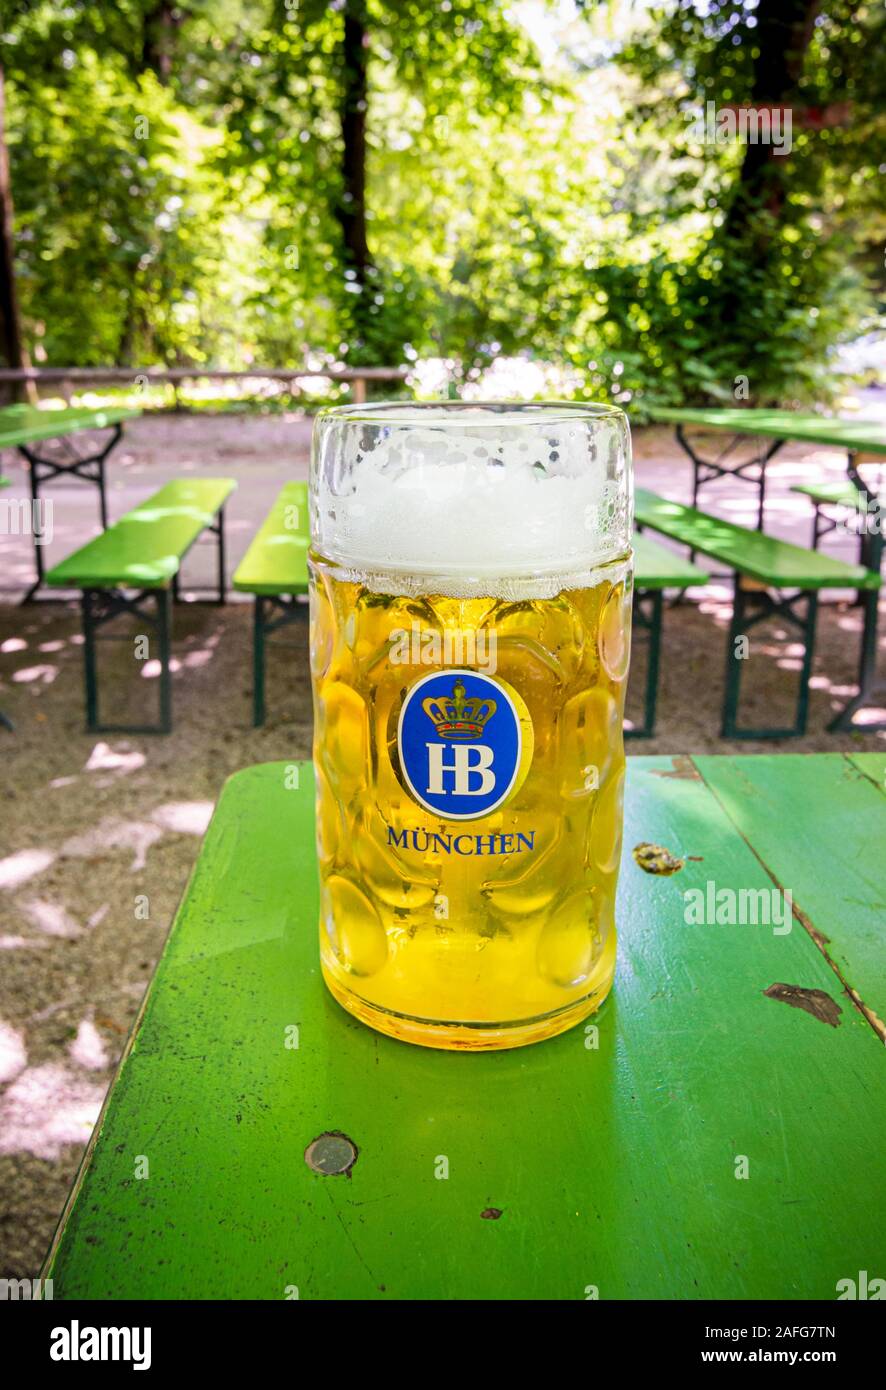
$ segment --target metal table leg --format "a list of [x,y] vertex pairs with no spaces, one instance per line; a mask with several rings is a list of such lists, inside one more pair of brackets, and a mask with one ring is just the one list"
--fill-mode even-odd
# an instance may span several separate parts
[[[93,484],[99,491],[99,506],[102,529],[107,529],[108,521],[106,490],[105,461],[122,436],[122,424],[118,422],[112,426],[110,439],[96,452],[83,456],[76,455],[70,462],[65,462],[36,453],[29,445],[21,444],[17,448],[28,464],[33,515],[39,505],[41,484],[59,477],[72,476]],[[42,586],[45,570],[41,546],[35,538],[34,550],[37,579],[24,598],[25,603],[32,601]],[[68,443],[68,448],[73,452],[73,447]]]

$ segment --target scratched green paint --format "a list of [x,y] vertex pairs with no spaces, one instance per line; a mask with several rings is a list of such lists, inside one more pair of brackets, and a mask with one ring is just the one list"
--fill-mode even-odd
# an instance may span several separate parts
[[[886,805],[881,792],[852,760],[836,753],[819,755],[787,754],[743,758],[695,757],[696,765],[737,828],[747,838],[782,888],[790,890],[794,904],[816,925],[829,920],[827,951],[846,982],[879,1017],[886,1021],[886,867]],[[870,755],[884,767],[884,755]]]
[[235,573],[232,586],[238,590],[256,594],[269,595],[302,593],[307,591],[307,555],[309,537],[307,485],[303,482],[290,482],[283,487]]
[[830,588],[879,588],[880,575],[861,566],[847,563],[821,552],[809,550],[721,519],[667,499],[645,489],[637,489],[635,495],[635,513],[637,522],[690,546],[709,557],[725,563],[739,572],[770,586],[815,590]]
[[[287,790],[284,763],[251,768],[227,783],[48,1268],[56,1297],[283,1298],[289,1285],[304,1299],[584,1299],[594,1285],[602,1298],[835,1297],[837,1280],[881,1264],[886,1121],[882,1104],[883,1048],[869,1024],[848,1005],[836,1030],[763,994],[775,980],[838,993],[836,977],[805,931],[686,925],[682,892],[692,886],[768,887],[770,879],[689,760],[629,758],[625,849],[619,905],[620,960],[615,991],[598,1016],[599,1049],[588,1049],[585,1026],[536,1047],[483,1056],[422,1050],[376,1035],[343,1013],[320,983],[316,937],[317,899],[310,770],[303,767],[300,790]],[[350,1178],[315,1175],[303,1162],[304,1149],[325,1130],[342,1130],[360,1149]],[[629,851],[645,839],[687,858],[685,870],[667,879],[643,873]],[[284,1049],[284,1029],[299,1026],[299,1050]],[[150,1158],[149,1179],[133,1178],[137,1155]],[[749,1157],[750,1180],[733,1177],[739,1154]],[[818,926],[835,936],[839,925],[826,909]],[[445,1155],[450,1177],[434,1177]]]
[[0,448],[12,447],[58,437],[85,430],[99,430],[141,415],[141,410],[121,407],[104,407],[99,409],[83,407],[72,407],[55,410],[43,409],[22,404],[16,404],[0,409]]
[[203,530],[214,521],[217,513],[237,484],[231,479],[217,478],[170,482],[94,539],[67,557],[46,575],[47,585],[77,588],[127,586],[149,589],[167,587],[179,569],[182,558]]

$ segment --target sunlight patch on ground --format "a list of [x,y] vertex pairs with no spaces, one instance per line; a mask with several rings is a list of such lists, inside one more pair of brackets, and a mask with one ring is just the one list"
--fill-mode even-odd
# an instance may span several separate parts
[[211,661],[214,654],[212,650],[205,648],[187,653],[181,661],[185,668],[190,669],[194,669],[204,667]]
[[88,1070],[105,1070],[111,1063],[104,1041],[90,1018],[84,1018],[79,1025],[76,1037],[67,1047],[72,1060]]
[[886,718],[886,707],[875,705],[858,710],[854,717],[855,722],[860,726],[883,722]]
[[81,936],[83,931],[79,924],[72,918],[63,905],[36,899],[22,904],[22,909],[30,920],[40,931],[49,936],[71,939]]
[[19,1030],[0,1020],[0,1083],[4,1084],[13,1080],[27,1065],[27,1057],[24,1036]]
[[115,770],[126,773],[139,769],[146,764],[145,754],[135,750],[129,750],[125,744],[118,750],[113,750],[108,743],[100,741],[94,747],[85,766],[84,771],[105,770]]
[[17,852],[0,861],[0,888],[16,888],[44,870],[53,862],[55,856],[51,851],[31,849]]
[[89,1139],[103,1103],[106,1087],[76,1074],[65,1065],[49,1063],[25,1069],[9,1087],[0,1101],[0,1153],[29,1152],[40,1159],[57,1160],[67,1144],[84,1145]]
[[[144,662],[140,674],[143,679],[156,679],[161,673],[162,668],[160,661],[156,659],[151,659]],[[182,664],[180,658],[172,656],[169,661],[169,669],[171,673],[176,673],[182,669]]]
[[143,869],[146,864],[147,851],[163,836],[163,829],[155,823],[138,821],[126,821],[113,817],[106,817],[94,827],[67,840],[62,847],[61,854],[66,857],[87,858],[102,856],[113,849],[132,849],[134,857],[131,867],[133,872]]
[[22,668],[12,674],[13,683],[30,683],[38,681],[44,684],[52,683],[59,673],[57,667],[47,664],[26,668]]
[[173,832],[200,835],[205,833],[213,812],[214,805],[211,801],[169,803],[156,809],[151,816],[156,823]]

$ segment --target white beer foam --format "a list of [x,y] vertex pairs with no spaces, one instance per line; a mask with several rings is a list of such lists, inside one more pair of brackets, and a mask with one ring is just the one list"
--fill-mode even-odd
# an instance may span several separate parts
[[474,592],[517,594],[532,579],[532,589],[554,594],[605,561],[625,556],[631,544],[629,437],[621,415],[602,415],[589,431],[588,421],[551,406],[535,415],[477,407],[451,412],[403,408],[380,416],[366,428],[318,430],[314,475],[314,544],[320,554],[354,571],[396,573],[410,592],[428,591],[427,576],[435,575],[434,591],[457,595]]

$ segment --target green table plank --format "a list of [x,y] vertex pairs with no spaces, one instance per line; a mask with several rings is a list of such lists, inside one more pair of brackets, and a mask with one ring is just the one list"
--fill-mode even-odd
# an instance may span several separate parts
[[[250,768],[228,782],[46,1270],[57,1297],[283,1298],[293,1284],[302,1299],[582,1299],[593,1285],[601,1298],[836,1297],[836,1280],[879,1268],[882,1227],[886,1120],[881,1102],[883,1050],[872,1028],[847,1001],[837,1029],[762,994],[775,981],[838,993],[837,978],[804,930],[686,925],[683,890],[713,881],[739,889],[771,886],[765,871],[688,759],[629,758],[626,846],[650,839],[691,858],[673,878],[650,877],[625,855],[619,905],[621,953],[615,992],[598,1016],[599,1048],[589,1048],[584,1027],[534,1047],[496,1054],[449,1054],[411,1047],[368,1031],[331,1001],[319,975],[311,776],[304,767],[299,790],[288,789],[285,763]],[[325,1130],[343,1130],[360,1148],[351,1178],[319,1176],[303,1162],[306,1145]],[[299,1028],[297,1051],[283,1046],[290,1025]],[[734,1176],[741,1155],[749,1160],[749,1179]],[[135,1177],[140,1155],[149,1160],[149,1176]],[[817,926],[836,935],[837,924],[825,915]]]
[[32,443],[81,431],[103,429],[141,415],[141,410],[124,407],[111,406],[98,408],[84,407],[72,407],[51,410],[17,403],[0,409],[0,449]]
[[[836,753],[819,755],[786,754],[732,759],[699,756],[694,759],[705,780],[743,836],[750,842],[779,885],[791,891],[793,902],[812,923],[831,922],[824,948],[843,978],[880,1020],[886,1021],[886,878],[883,861],[886,844],[886,805],[876,785],[852,760]],[[870,755],[880,772],[880,786],[886,761],[881,754]]]
[[854,483],[847,479],[842,481],[826,483],[810,484],[799,484],[791,487],[791,491],[808,497],[812,500],[822,504],[847,506],[854,509],[859,506],[860,494]]
[[843,588],[879,588],[880,575],[861,566],[847,563],[826,554],[806,549],[740,526],[667,499],[645,489],[637,489],[635,495],[635,515],[637,522],[670,536],[762,583],[775,587],[806,589]]
[[284,486],[234,574],[232,587],[243,592],[267,595],[294,594],[307,592],[307,553],[309,545],[309,522],[307,484],[303,482],[290,482]]
[[654,541],[643,533],[635,532],[633,540],[635,585],[639,589],[662,589],[672,587],[680,588],[708,584],[710,577],[706,572],[693,565],[681,555]]
[[731,433],[739,433],[789,441],[810,442],[847,450],[886,454],[886,426],[878,420],[830,418],[790,411],[758,409],[692,409],[652,407],[648,410],[649,417],[658,422],[670,422]]
[[85,546],[74,552],[48,573],[44,582],[51,586],[74,588],[100,588],[124,586],[146,589],[166,587],[177,572],[184,555],[206,526],[213,522],[218,511],[237,484],[234,480],[221,478],[170,482]]

